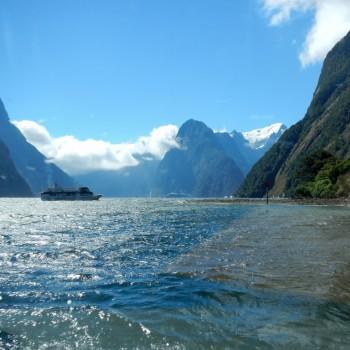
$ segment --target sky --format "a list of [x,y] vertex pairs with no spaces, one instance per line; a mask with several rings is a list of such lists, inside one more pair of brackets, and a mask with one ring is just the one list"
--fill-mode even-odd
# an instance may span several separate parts
[[133,146],[155,142],[154,155],[160,158],[174,143],[170,139],[180,125],[191,117],[200,120],[215,130],[233,130],[246,131],[281,121],[289,127],[303,117],[315,89],[325,55],[350,28],[350,0],[89,0],[30,0],[5,0],[0,3],[0,65],[1,69],[0,94],[12,119],[22,131],[35,139],[47,134],[50,146],[40,144],[42,153],[55,159],[65,143],[65,158],[70,149],[75,155],[99,148],[104,156],[125,160],[117,164],[135,164]]

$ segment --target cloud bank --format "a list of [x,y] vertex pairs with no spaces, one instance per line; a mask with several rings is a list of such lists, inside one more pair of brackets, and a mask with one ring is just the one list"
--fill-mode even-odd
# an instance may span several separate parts
[[306,66],[323,60],[327,54],[339,40],[347,34],[350,30],[350,0],[262,0],[264,8],[270,19],[270,25],[277,26],[289,20],[294,12],[314,11],[314,20],[305,40],[303,48],[299,56],[302,65]]
[[150,135],[141,137],[134,143],[128,143],[114,144],[106,141],[90,139],[84,140],[80,140],[72,136],[53,137],[43,125],[29,120],[13,121],[13,123],[22,133],[30,144],[32,144],[52,162],[59,166],[69,174],[72,175],[82,174],[100,170],[119,170],[125,167],[138,165],[141,159],[161,159],[169,149],[179,147],[175,137],[179,129],[174,125],[167,125],[156,128],[151,131]]

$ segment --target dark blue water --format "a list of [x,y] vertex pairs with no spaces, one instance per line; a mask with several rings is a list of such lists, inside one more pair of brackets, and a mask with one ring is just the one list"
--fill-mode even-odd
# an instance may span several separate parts
[[245,206],[205,204],[198,201],[160,200],[104,200],[93,203],[42,202],[36,199],[24,200],[7,199],[0,202],[0,349],[245,349],[350,349],[350,208],[283,206]]

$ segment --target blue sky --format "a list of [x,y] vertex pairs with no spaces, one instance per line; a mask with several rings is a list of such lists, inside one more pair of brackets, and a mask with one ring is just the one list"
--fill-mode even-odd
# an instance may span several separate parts
[[81,139],[94,138],[115,142],[129,141],[149,133],[152,128],[169,123],[179,125],[189,118],[200,119],[213,128],[247,130],[280,121],[290,125],[302,118],[309,103],[319,75],[321,64],[317,63],[302,67],[298,57],[313,20],[313,12],[296,12],[292,19],[278,26],[271,26],[269,17],[259,0],[234,1],[230,0],[174,0],[82,1],[10,0],[0,4],[0,48],[3,53],[0,57],[1,74],[0,93],[12,118],[41,121],[54,136],[73,135]]

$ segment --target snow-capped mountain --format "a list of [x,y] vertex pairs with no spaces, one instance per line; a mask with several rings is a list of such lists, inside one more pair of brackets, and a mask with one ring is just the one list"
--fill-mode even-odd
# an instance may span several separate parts
[[260,149],[272,146],[280,137],[287,128],[284,124],[280,123],[276,123],[269,126],[262,128],[256,129],[246,132],[242,133],[243,137],[247,140],[251,148],[256,149]]

